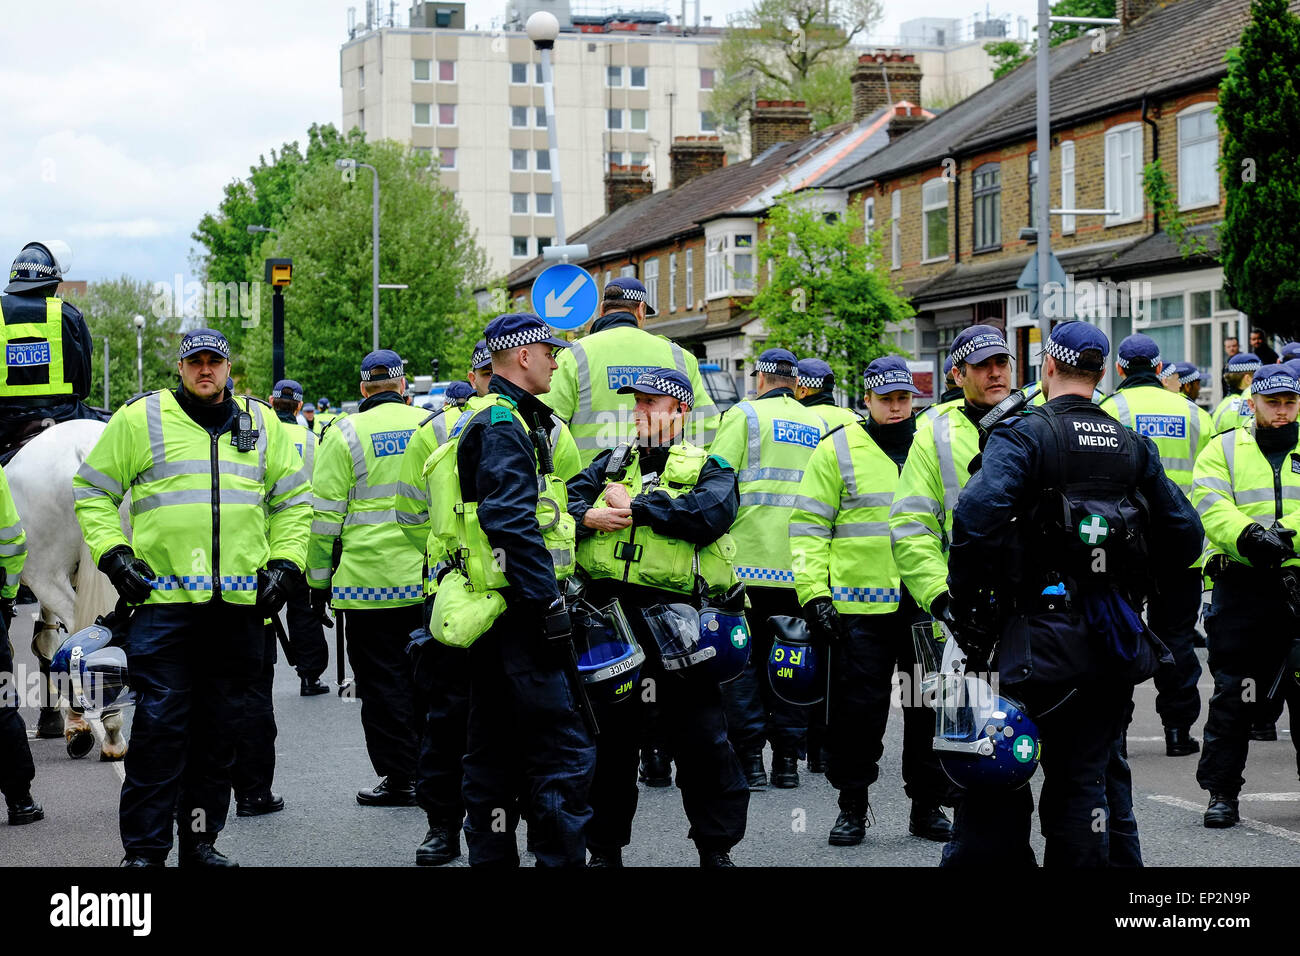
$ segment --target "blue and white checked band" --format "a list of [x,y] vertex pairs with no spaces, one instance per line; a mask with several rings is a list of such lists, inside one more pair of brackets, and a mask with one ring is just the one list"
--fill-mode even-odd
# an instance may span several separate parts
[[797,376],[797,368],[787,362],[774,362],[758,360],[755,364],[756,371],[782,376],[793,377]]
[[491,352],[485,348],[483,349],[475,349],[472,356],[471,363],[471,368],[478,371],[491,365]]
[[504,336],[488,339],[486,343],[489,352],[496,352],[526,346],[554,337],[550,327],[546,325],[541,325],[510,333]]
[[180,351],[184,353],[196,349],[206,349],[217,353],[229,359],[229,345],[223,336],[204,333],[188,335],[182,340]]
[[1262,363],[1258,361],[1244,361],[1239,363],[1234,361],[1235,357],[1229,359],[1226,368],[1229,373],[1237,373],[1255,371],[1262,367]]
[[423,598],[423,585],[411,585],[395,587],[332,587],[332,600],[361,600],[366,601],[399,600],[404,599],[417,600]]
[[1133,361],[1145,362],[1154,365],[1162,361],[1158,354],[1156,357],[1136,356],[1130,359],[1126,359],[1122,357],[1117,357],[1117,362],[1121,368],[1127,369]]
[[786,570],[744,566],[735,566],[735,572],[740,579],[750,581],[776,581],[793,584],[795,580],[793,570]]
[[1180,386],[1194,382],[1200,381],[1202,377],[1201,372],[1199,368],[1194,368],[1184,375],[1180,375],[1179,380]]
[[1161,370],[1158,374],[1159,379],[1164,380],[1169,378],[1177,373],[1177,368],[1175,363],[1164,363]]
[[889,391],[888,386],[893,385],[915,385],[910,371],[896,369],[873,375],[864,375],[864,388],[868,391]]
[[[151,580],[151,584],[155,589],[164,591],[181,590],[193,591],[200,590],[211,590],[213,578],[207,575],[161,575]],[[256,591],[258,579],[254,576],[221,576],[221,589],[230,591],[251,590]]]
[[376,381],[388,379],[397,379],[403,377],[405,373],[404,366],[378,366],[370,369],[362,370],[360,374],[360,381]]
[[798,375],[798,384],[804,387],[818,389],[826,387],[826,377],[818,377],[803,375]]
[[648,293],[640,290],[627,288],[611,284],[605,287],[604,298],[608,300],[627,300],[639,302],[648,300]]
[[645,386],[662,391],[679,401],[693,405],[694,397],[692,392],[669,380],[650,373],[642,373],[637,379],[633,386],[634,390],[640,386]]
[[1009,350],[1005,339],[1000,335],[993,333],[983,333],[975,336],[950,355],[954,365],[964,363],[965,359],[979,349],[996,346]]
[[898,603],[901,599],[901,593],[899,589],[879,588],[833,587],[831,589],[831,596],[833,600],[849,602],[876,603]]
[[1263,379],[1256,379],[1252,381],[1251,390],[1252,394],[1257,394],[1262,392],[1283,391],[1290,391],[1300,393],[1300,383],[1292,376],[1282,373],[1275,373]]

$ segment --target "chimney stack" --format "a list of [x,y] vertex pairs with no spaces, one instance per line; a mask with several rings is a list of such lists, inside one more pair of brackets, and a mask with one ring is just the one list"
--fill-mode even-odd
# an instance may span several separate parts
[[1117,15],[1121,22],[1121,29],[1128,27],[1133,21],[1159,7],[1166,5],[1160,0],[1117,0]]
[[913,54],[896,51],[877,50],[874,54],[861,54],[851,76],[854,123],[859,122],[884,107],[903,101],[919,106],[922,102],[921,91],[922,71]]
[[654,187],[653,178],[647,174],[648,165],[625,165],[611,164],[606,172],[605,181],[606,213],[610,213],[631,202],[652,194]]
[[678,188],[694,178],[724,167],[727,163],[725,150],[718,136],[679,136],[674,138],[670,151],[671,181],[671,188]]
[[920,107],[906,101],[895,104],[887,129],[888,138],[891,143],[904,134],[926,122]]
[[792,101],[758,100],[751,111],[750,120],[751,154],[756,157],[775,144],[794,142],[810,136],[812,129],[812,116],[804,101]]

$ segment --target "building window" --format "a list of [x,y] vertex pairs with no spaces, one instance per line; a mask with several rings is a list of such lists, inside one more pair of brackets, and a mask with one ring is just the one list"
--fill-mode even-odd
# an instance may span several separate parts
[[1038,198],[1038,161],[1036,151],[1029,154],[1027,179],[1029,207],[1027,220],[1030,228],[1037,228]]
[[1160,358],[1165,362],[1184,361],[1184,340],[1185,314],[1184,297],[1182,293],[1177,294],[1154,298],[1149,304],[1147,318],[1148,322],[1142,325],[1142,331],[1154,340],[1159,348]]
[[646,165],[647,161],[647,152],[631,152],[630,155],[629,164],[633,166],[639,166]]
[[733,291],[742,292],[753,291],[755,282],[754,269],[754,235],[750,233],[727,233],[711,237],[706,244],[706,294],[710,297],[726,294]]
[[413,63],[413,81],[418,82],[430,82],[432,77],[432,61],[427,59],[416,59],[412,61]]
[[439,82],[455,83],[456,79],[456,61],[438,61]]
[[539,171],[549,171],[551,168],[549,149],[540,149],[535,151],[536,155],[536,169]]
[[1000,166],[996,163],[982,165],[973,172],[973,250],[978,251],[1000,248],[1000,200],[1001,196],[1000,173]]
[[515,257],[526,257],[528,254],[529,237],[525,236],[514,236],[512,239],[512,255]]
[[623,71],[621,66],[608,66],[606,72],[606,87],[617,88],[623,86]]
[[537,236],[537,249],[538,255],[542,254],[543,250],[554,244],[554,237]]
[[720,236],[706,241],[706,294],[710,297],[725,288],[725,255],[728,236]]
[[901,269],[901,189],[896,189],[891,195],[891,269]]
[[527,84],[527,73],[528,63],[511,63],[511,78],[510,82],[513,84]]
[[535,198],[536,204],[536,211],[538,215],[553,215],[553,196],[549,193],[538,193]]
[[358,110],[358,127],[361,131],[365,132],[365,110],[363,108]]
[[518,214],[525,215],[529,213],[528,193],[522,193],[516,192],[511,194],[512,204],[512,214]]
[[647,87],[646,76],[646,67],[629,67],[629,86],[632,88],[639,88],[643,89]]
[[715,70],[712,68],[700,68],[699,72],[700,78],[700,90],[710,90],[714,89],[715,81]]
[[452,147],[443,147],[439,149],[440,165],[440,169],[445,170],[456,170],[456,149]]
[[657,311],[658,307],[659,275],[659,258],[650,258],[645,261],[643,272],[643,282],[646,287],[648,304]]
[[1116,215],[1105,217],[1107,226],[1133,221],[1142,217],[1144,207],[1142,187],[1143,137],[1141,125],[1134,123],[1120,126],[1108,131],[1105,137],[1105,204],[1107,209],[1116,211]]
[[412,147],[412,153],[425,161],[426,165],[433,166],[432,155],[433,152],[432,147]]
[[[1066,209],[1074,208],[1075,202],[1075,145],[1071,140],[1061,144],[1060,149],[1061,183],[1061,208]],[[1076,217],[1072,215],[1062,215],[1061,220],[1061,230],[1063,235],[1074,234],[1076,226]]]
[[677,281],[678,265],[676,252],[669,255],[669,311],[674,312],[677,308]]
[[545,107],[536,107],[534,113],[535,127],[541,129],[547,128],[547,116]]
[[647,127],[647,110],[643,109],[629,109],[630,118],[629,128],[634,131],[645,131]]
[[706,111],[700,113],[700,131],[704,133],[717,132],[717,123],[716,119],[712,113]]
[[608,152],[606,155],[607,161],[607,165],[624,165],[624,152]]
[[735,236],[734,246],[736,251],[733,257],[733,267],[735,288],[745,290],[754,290],[754,234],[739,234]]
[[923,240],[922,260],[932,260],[946,258],[948,254],[948,194],[947,181],[941,178],[936,178],[924,184],[922,192]]
[[874,197],[867,197],[864,202],[864,226],[866,233],[870,234],[875,229],[875,201]]
[[606,129],[611,130],[621,130],[623,127],[623,111],[620,109],[607,109],[607,124]]
[[364,66],[360,66],[357,71],[358,79],[358,89],[365,89],[365,73]]
[[511,149],[511,167],[512,171],[526,172],[529,169],[528,160],[529,151],[525,149]]
[[538,85],[542,85],[544,81],[542,64],[539,62],[534,64],[534,69],[535,83]]
[[604,283],[602,288],[608,286],[611,278],[611,270],[606,270],[604,274]]
[[620,268],[619,273],[620,277],[625,277],[636,278],[636,267],[632,265],[627,265]]
[[420,126],[428,126],[432,124],[432,105],[425,103],[415,103],[413,106],[413,125]]
[[685,251],[684,274],[685,308],[690,309],[694,307],[694,279],[693,256],[693,249],[688,249]]
[[511,127],[516,128],[523,128],[527,127],[528,119],[528,107],[524,106],[513,106],[510,108],[511,116]]
[[438,104],[438,125],[443,126],[456,126],[456,104]]
[[1219,140],[1217,127],[1211,103],[1192,107],[1178,115],[1178,172],[1180,210],[1219,204],[1219,187],[1217,171]]

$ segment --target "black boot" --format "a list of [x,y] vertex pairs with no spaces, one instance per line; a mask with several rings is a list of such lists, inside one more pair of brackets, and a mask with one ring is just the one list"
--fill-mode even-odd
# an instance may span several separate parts
[[1275,723],[1271,722],[1260,722],[1258,723],[1253,723],[1250,730],[1249,739],[1253,741],[1276,741],[1278,737]]
[[623,868],[624,864],[621,855],[621,849],[617,848],[611,851],[604,851],[588,847],[590,856],[586,866],[594,868]]
[[460,835],[459,827],[431,823],[423,843],[416,850],[416,864],[420,866],[440,866],[461,856]]
[[237,816],[244,817],[262,815],[283,810],[285,805],[283,798],[274,792],[266,791],[265,793],[253,795],[246,797],[237,797],[236,804]]
[[792,754],[783,754],[779,753],[774,755],[770,781],[773,787],[784,789],[792,789],[799,787],[799,779],[797,767],[797,757]]
[[118,867],[127,868],[132,868],[163,867],[165,863],[144,856],[128,854],[123,857]]
[[50,708],[40,708],[35,734],[36,739],[60,739],[64,737],[64,722],[60,709],[56,707]]
[[29,792],[25,793],[16,798],[11,799],[6,797],[6,802],[8,813],[8,822],[11,827],[33,823],[43,819],[44,815],[42,806],[36,803]]
[[807,760],[807,772],[815,774],[825,774],[828,761],[827,754],[824,748],[810,748]]
[[828,844],[834,846],[854,846],[860,844],[865,836],[865,831],[868,826],[867,818],[869,803],[866,791],[842,791],[839,797],[840,812],[828,838]]
[[308,678],[304,677],[300,679],[300,696],[304,697],[328,694],[330,693],[330,686],[318,678]]
[[217,850],[211,842],[200,842],[191,847],[181,850],[178,859],[178,865],[182,867],[207,868],[237,868],[238,864]]
[[395,775],[390,775],[382,780],[373,789],[357,791],[356,799],[358,804],[365,806],[378,806],[393,807],[414,806],[416,802],[414,787],[409,778],[400,778]]
[[952,835],[952,824],[937,804],[924,804],[913,801],[909,817],[909,831],[912,835],[937,842],[949,842]]
[[746,777],[749,791],[762,791],[767,789],[767,777],[764,765],[762,751],[745,754],[741,758],[742,769]]
[[1165,727],[1166,752],[1167,756],[1184,756],[1196,753],[1200,750],[1198,741],[1190,736],[1189,728]]
[[719,850],[699,850],[700,868],[734,868],[735,864],[730,858],[727,851]]
[[656,748],[647,747],[642,749],[639,773],[639,780],[648,787],[659,788],[671,786],[673,782],[671,762],[663,752]]
[[1203,823],[1206,828],[1227,828],[1235,825],[1240,821],[1237,796],[1211,792],[1210,803],[1203,817]]

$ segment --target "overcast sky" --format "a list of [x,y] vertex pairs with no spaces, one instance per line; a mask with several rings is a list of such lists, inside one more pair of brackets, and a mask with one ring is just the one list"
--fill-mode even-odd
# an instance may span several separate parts
[[[244,177],[260,155],[288,140],[301,139],[312,122],[340,123],[339,48],[346,36],[347,7],[358,6],[358,19],[364,20],[365,0],[224,0],[220,3],[164,0],[83,0],[52,30],[27,18],[9,18],[0,66],[0,87],[6,91],[0,152],[0,263],[5,266],[27,240],[65,238],[75,251],[70,278],[95,280],[125,274],[152,281],[190,276],[191,233],[203,212],[215,209],[227,181]],[[965,18],[983,10],[978,0],[887,0],[879,36],[897,36],[900,21],[918,16]],[[469,0],[468,24],[488,28],[505,7],[501,0]],[[747,8],[750,0],[702,0],[701,12],[720,24],[728,13]],[[1032,14],[1033,0],[1004,0],[992,13]],[[676,17],[681,0],[666,0],[666,9]],[[399,20],[405,23],[407,3],[399,4]]]

